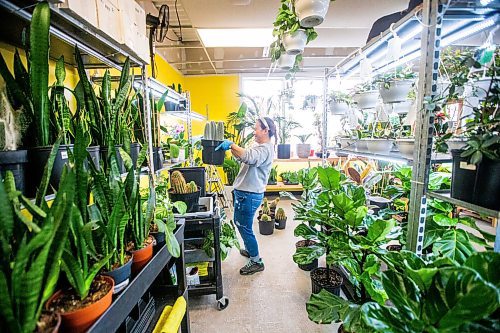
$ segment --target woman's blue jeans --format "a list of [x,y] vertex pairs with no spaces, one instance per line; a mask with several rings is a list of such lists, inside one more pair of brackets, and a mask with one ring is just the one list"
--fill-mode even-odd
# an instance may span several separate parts
[[255,214],[261,203],[264,195],[263,193],[256,193],[234,190],[234,220],[237,227],[243,240],[245,247],[249,254],[251,260],[257,261],[260,260],[257,240],[253,231],[253,222]]

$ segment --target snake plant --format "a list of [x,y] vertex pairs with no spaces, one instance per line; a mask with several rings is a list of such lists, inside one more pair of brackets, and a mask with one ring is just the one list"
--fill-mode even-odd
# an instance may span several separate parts
[[[53,293],[56,287],[60,270],[60,261],[67,238],[70,225],[72,221],[71,210],[74,196],[75,178],[75,173],[69,169],[65,167],[58,191],[50,209],[44,199],[37,200],[38,204],[34,204],[15,189],[13,173],[7,172],[4,180],[0,182],[0,248],[0,326],[10,332],[17,333],[30,333],[34,331],[44,304]],[[44,176],[40,192],[44,194],[54,159],[59,147],[57,142],[52,151]],[[21,203],[32,216],[32,220],[28,218],[21,210]]]

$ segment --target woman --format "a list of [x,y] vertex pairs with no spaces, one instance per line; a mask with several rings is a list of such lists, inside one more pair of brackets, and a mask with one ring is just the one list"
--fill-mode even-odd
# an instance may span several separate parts
[[258,144],[251,148],[243,148],[226,139],[215,149],[231,150],[231,152],[241,163],[240,171],[234,182],[234,220],[245,245],[245,249],[240,250],[240,254],[249,258],[248,262],[240,271],[240,275],[250,275],[264,270],[264,263],[260,257],[256,238],[253,232],[253,222],[255,214],[262,201],[274,158],[274,145],[271,141],[271,138],[276,136],[276,127],[272,119],[268,117],[260,117],[255,124],[255,141]]

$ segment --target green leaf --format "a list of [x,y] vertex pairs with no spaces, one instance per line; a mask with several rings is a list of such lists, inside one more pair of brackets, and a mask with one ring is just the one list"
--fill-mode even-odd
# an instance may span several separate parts
[[389,235],[396,224],[395,220],[391,219],[392,220],[382,220],[378,219],[380,220],[376,220],[369,226],[368,231],[368,233],[366,238],[374,243],[375,243],[379,242],[383,240]]
[[311,240],[312,239],[317,239],[318,231],[315,229],[309,226],[304,223],[300,223],[294,230],[294,236],[297,237],[301,237],[305,239]]
[[295,263],[303,265],[308,264],[324,255],[325,253],[325,248],[317,245],[311,245],[313,246],[297,248],[295,254],[293,255],[293,259]]
[[360,206],[362,207],[357,207],[357,208],[346,213],[345,216],[346,221],[353,227],[357,227],[360,226],[366,216],[368,212],[368,207],[364,206]]
[[433,221],[437,224],[442,227],[453,227],[457,225],[458,221],[458,219],[449,217],[441,214],[439,214],[433,216]]
[[441,256],[448,257],[456,261],[461,264],[464,263],[467,258],[475,251],[470,242],[467,232],[461,229],[455,229],[447,231],[443,234],[442,238],[434,243],[433,248],[433,254]]
[[498,288],[500,288],[500,254],[495,252],[482,252],[478,253],[474,253],[465,261],[464,265],[476,271],[480,275],[482,279],[494,285]]
[[420,316],[420,301],[421,303],[420,293],[417,287],[412,280],[405,276],[392,271],[387,271],[382,274],[382,283],[388,297],[397,309],[404,321],[410,321],[417,320]]
[[337,170],[331,167],[324,168],[322,167],[318,167],[317,172],[320,183],[324,189],[329,190],[336,190],[339,188],[340,180],[340,172]]
[[345,311],[349,308],[349,303],[345,300],[323,289],[317,294],[312,294],[309,300],[306,304],[306,309],[310,320],[316,323],[321,324],[329,324],[333,322],[338,322],[341,318],[341,313]]
[[177,201],[172,203],[173,207],[175,207],[175,208],[179,214],[183,215],[185,214],[187,210],[187,204],[181,201]]

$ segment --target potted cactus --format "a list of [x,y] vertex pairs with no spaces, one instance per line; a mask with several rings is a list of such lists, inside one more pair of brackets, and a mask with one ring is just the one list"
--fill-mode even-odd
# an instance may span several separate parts
[[179,162],[180,149],[178,145],[171,143],[170,146],[170,155],[171,161],[172,163],[176,163]]
[[273,234],[274,230],[274,225],[273,220],[269,215],[265,214],[263,214],[259,219],[259,231],[261,235],[269,235]]
[[275,228],[280,230],[285,229],[286,225],[287,217],[283,209],[281,207],[277,209],[275,217]]
[[224,161],[225,152],[223,150],[215,151],[216,147],[221,144],[224,139],[224,122],[220,121],[219,122],[209,121],[205,126],[204,132],[204,136],[201,142],[203,149],[202,153],[202,157],[203,163],[207,164],[216,165],[223,165]]
[[280,202],[280,198],[279,197],[274,200],[267,203],[269,203],[269,207],[271,214],[272,217],[274,218],[274,217],[278,203]]
[[267,198],[264,198],[261,206],[261,210],[259,210],[259,212],[258,219],[260,220],[263,215],[267,215],[271,217],[275,216],[274,215],[274,211],[271,210],[269,202]]
[[200,189],[193,180],[187,184],[184,177],[180,171],[173,171],[171,175],[170,184],[171,182],[171,188],[169,191],[169,195],[172,202],[181,201],[185,203],[187,207],[186,212],[193,212],[197,208],[200,195]]

